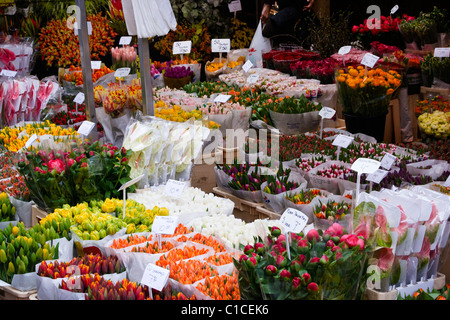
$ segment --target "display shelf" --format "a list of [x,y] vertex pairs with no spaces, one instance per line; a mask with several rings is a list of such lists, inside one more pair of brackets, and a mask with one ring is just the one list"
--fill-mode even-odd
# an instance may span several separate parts
[[221,189],[217,187],[213,188],[213,193],[217,195],[230,200],[234,202],[235,206],[235,208],[241,211],[242,212],[248,212],[252,218],[256,218],[258,215],[257,209],[262,207],[264,203],[257,203],[250,201],[242,199],[227,192],[222,189]]
[[39,208],[35,205],[32,205],[31,212],[31,222],[32,226],[33,226],[39,223],[40,220],[48,215],[48,213],[43,210]]
[[36,293],[37,291],[38,290],[25,291],[21,291],[9,285],[7,286],[0,286],[0,300],[29,300],[29,299],[31,295]]
[[259,213],[258,214],[259,219],[264,219],[268,218],[272,220],[275,220],[280,219],[281,215],[281,214],[276,213],[273,211],[268,209],[263,206],[259,207],[255,210]]

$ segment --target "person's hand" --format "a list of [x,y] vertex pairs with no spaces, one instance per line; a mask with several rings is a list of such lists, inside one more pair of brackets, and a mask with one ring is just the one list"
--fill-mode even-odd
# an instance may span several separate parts
[[262,10],[260,19],[263,24],[264,24],[268,21],[270,14],[270,10],[271,6],[269,4],[265,4]]
[[303,10],[306,11],[310,11],[314,3],[314,0],[310,0],[308,5],[304,6]]

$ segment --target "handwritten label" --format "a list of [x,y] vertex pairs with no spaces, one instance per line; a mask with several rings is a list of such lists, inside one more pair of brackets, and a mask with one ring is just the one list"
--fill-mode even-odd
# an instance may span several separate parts
[[141,283],[148,286],[148,287],[153,288],[161,292],[168,280],[170,272],[170,270],[163,268],[151,263],[149,263],[146,267],[142,276]]
[[211,48],[212,52],[220,52],[218,53],[229,52],[230,50],[230,39],[212,39],[211,44]]
[[258,81],[259,77],[259,75],[257,74],[253,74],[247,77],[247,82],[251,84],[254,83],[256,83]]
[[96,70],[100,69],[101,67],[101,61],[91,61],[91,69]]
[[93,129],[95,125],[95,123],[90,121],[84,120],[80,126],[77,131],[78,133],[83,135],[88,136]]
[[166,184],[164,190],[164,194],[168,196],[175,197],[180,197],[183,193],[183,192],[186,187],[186,182],[184,181],[179,181],[171,179],[169,179]]
[[169,235],[173,234],[175,230],[177,225],[178,217],[174,216],[155,216],[152,226],[152,232],[158,234],[169,234]]
[[120,191],[133,185],[141,180],[145,175],[146,174],[143,174],[123,184],[118,190],[119,191]]
[[439,57],[441,58],[446,57],[450,57],[450,47],[437,47],[439,48],[435,48],[434,53],[434,57]]
[[1,76],[12,77],[12,78],[16,76],[17,75],[17,71],[3,69],[0,74]]
[[82,104],[84,101],[85,100],[85,96],[83,92],[79,92],[75,97],[73,101],[74,103],[78,104]]
[[122,36],[119,41],[119,45],[128,45],[130,44],[132,40],[132,36]]
[[298,210],[291,208],[287,208],[284,212],[280,218],[280,221],[286,232],[298,233],[302,231],[306,225],[308,221],[309,218],[302,212]]
[[353,137],[341,134],[337,135],[332,144],[335,146],[339,147],[346,148],[352,143],[354,139]]
[[114,76],[119,78],[124,77],[129,75],[131,69],[126,67],[122,68],[120,68],[116,70]]
[[231,95],[227,95],[219,94],[214,100],[214,102],[218,102],[223,103],[227,102],[231,97]]
[[25,144],[25,148],[28,149],[37,139],[38,138],[36,134],[33,134],[27,141]]
[[374,172],[368,175],[366,179],[367,181],[372,182],[378,184],[385,178],[388,173],[388,171],[381,169],[379,169]]
[[322,118],[327,119],[331,119],[334,115],[336,112],[337,111],[333,109],[328,107],[322,107],[322,108],[319,112],[319,114]]
[[373,159],[365,158],[359,158],[352,164],[351,169],[361,174],[363,173],[370,174],[374,173],[375,171],[379,169],[380,165],[380,162]]
[[242,9],[241,3],[240,0],[233,0],[228,4],[229,10],[229,11],[233,13],[234,12],[241,11]]
[[389,153],[386,153],[382,159],[381,162],[381,167],[385,168],[386,170],[390,170],[393,164],[397,161],[397,157]]
[[173,53],[174,55],[179,54],[188,54],[191,52],[192,42],[193,41],[178,41],[173,43]]
[[398,11],[399,7],[400,6],[396,5],[391,9],[390,13],[391,15]]
[[366,66],[370,68],[373,68],[379,59],[379,57],[370,53],[366,53],[363,57],[361,64]]
[[243,65],[242,69],[246,72],[247,72],[253,67],[253,63],[249,60],[248,59],[244,65]]
[[338,54],[343,55],[348,54],[350,52],[351,48],[351,46],[344,46],[340,48],[338,52]]

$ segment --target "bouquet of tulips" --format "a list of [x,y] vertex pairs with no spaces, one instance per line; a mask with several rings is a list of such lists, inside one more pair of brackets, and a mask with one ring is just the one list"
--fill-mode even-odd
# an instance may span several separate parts
[[117,70],[117,69],[126,67],[130,68],[130,74],[135,74],[137,71],[137,51],[135,47],[131,46],[125,46],[121,47],[111,47],[111,54],[113,61],[112,69]]

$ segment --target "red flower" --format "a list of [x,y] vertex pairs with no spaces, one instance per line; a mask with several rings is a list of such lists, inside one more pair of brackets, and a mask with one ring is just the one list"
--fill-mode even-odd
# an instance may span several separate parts
[[312,282],[307,285],[307,290],[311,292],[317,292],[319,290],[318,285],[314,282]]
[[319,239],[319,234],[317,230],[313,229],[312,229],[310,230],[309,230],[306,236],[309,241],[318,241]]

